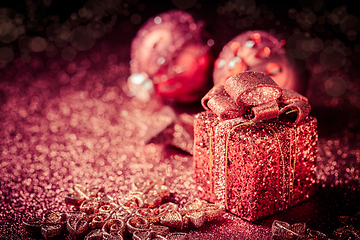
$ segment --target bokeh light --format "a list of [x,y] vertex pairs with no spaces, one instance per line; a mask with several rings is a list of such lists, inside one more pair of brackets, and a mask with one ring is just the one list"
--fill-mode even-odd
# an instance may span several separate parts
[[329,46],[324,48],[320,55],[320,61],[321,63],[326,69],[331,70],[337,70],[344,66],[346,62],[346,57],[344,52],[342,49],[338,48],[335,46]]
[[45,50],[47,46],[47,43],[45,39],[41,37],[35,37],[31,39],[30,38],[29,45],[29,49],[34,52],[41,52]]
[[11,62],[14,58],[14,53],[12,49],[8,47],[4,47],[0,48],[0,63],[2,66],[6,66],[6,62],[7,63]]
[[74,60],[77,54],[77,53],[76,49],[70,46],[66,46],[68,47],[63,48],[61,52],[61,56],[64,57],[62,58],[68,61]]
[[86,26],[91,29],[93,34],[95,38],[99,38],[103,36],[104,36],[105,32],[105,26],[103,22],[99,21],[92,21]]
[[73,29],[73,30],[70,37],[70,43],[73,48],[79,51],[84,51],[88,50],[95,45],[95,35],[92,29],[88,27],[84,26],[80,26]]
[[325,81],[324,85],[326,93],[332,97],[339,97],[343,95],[345,93],[347,86],[346,87],[346,82],[341,78],[337,76],[333,76],[331,77]]

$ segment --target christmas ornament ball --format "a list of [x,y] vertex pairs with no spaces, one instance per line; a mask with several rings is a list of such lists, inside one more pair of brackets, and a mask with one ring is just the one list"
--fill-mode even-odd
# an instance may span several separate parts
[[253,31],[247,31],[238,35],[226,44],[215,61],[214,65],[213,78],[214,84],[223,83],[230,77],[238,73],[249,70],[267,73],[280,87],[293,90],[301,94],[305,95],[308,82],[308,76],[307,72],[303,66],[304,63],[290,56],[286,51],[285,44],[286,44],[285,40],[279,41],[276,37],[265,31],[259,30],[255,30]]
[[[190,14],[180,10],[171,10],[151,18],[140,28],[136,36],[133,40],[131,46],[130,76],[128,81],[130,85],[142,85],[151,96],[151,90],[158,96],[166,100],[171,100],[179,102],[193,102],[199,100],[210,88],[212,84],[211,78],[213,63],[215,58],[212,50],[214,42],[209,33],[204,30],[204,23],[200,21],[196,22]],[[134,95],[140,92],[144,95],[144,91],[135,90]],[[134,74],[136,77],[134,81]]]

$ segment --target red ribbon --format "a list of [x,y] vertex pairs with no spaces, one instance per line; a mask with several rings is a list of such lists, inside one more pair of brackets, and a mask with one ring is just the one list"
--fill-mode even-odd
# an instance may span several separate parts
[[[221,120],[236,118],[244,118],[244,120],[258,121],[276,118],[285,119],[283,122],[291,124],[299,124],[310,113],[311,109],[308,99],[292,90],[287,89],[283,89],[276,84],[270,76],[264,73],[260,72],[245,71],[235,75],[227,79],[224,84],[215,85],[202,99],[202,105],[206,110],[214,112]],[[291,119],[291,115],[296,117]]]

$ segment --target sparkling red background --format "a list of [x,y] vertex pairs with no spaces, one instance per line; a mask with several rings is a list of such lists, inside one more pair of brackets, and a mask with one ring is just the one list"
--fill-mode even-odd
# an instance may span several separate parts
[[[126,80],[129,74],[129,46],[138,29],[149,17],[175,7],[174,2],[116,1],[45,1],[1,3],[16,10],[10,11],[1,7],[0,16],[0,137],[0,197],[0,239],[31,239],[21,227],[21,222],[31,217],[39,217],[48,209],[63,211],[70,209],[64,202],[64,197],[73,183],[105,186],[106,192],[118,199],[129,190],[131,181],[164,177],[171,190],[171,200],[181,204],[195,196],[193,176],[193,159],[191,155],[169,146],[142,143],[147,130],[155,124],[157,111],[165,104],[154,98],[149,103],[143,103],[126,96]],[[199,0],[186,10],[194,14],[196,18],[205,20],[220,49],[226,43],[240,32],[253,29],[264,29],[287,42],[287,49],[300,59],[307,61],[311,75],[307,95],[313,107],[311,114],[318,118],[319,143],[317,179],[320,191],[314,198],[298,206],[251,224],[227,213],[222,220],[208,224],[200,229],[186,229],[192,239],[271,239],[270,227],[274,219],[295,223],[304,220],[309,227],[331,235],[340,224],[337,218],[341,215],[352,215],[359,210],[359,174],[360,156],[359,107],[359,59],[360,47],[357,36],[360,29],[355,7],[349,2],[331,4],[320,1],[302,1],[285,5],[275,2],[264,4],[260,1],[225,1],[211,2]],[[197,104],[179,106],[169,102],[177,111],[194,113],[203,109]],[[83,36],[84,26],[88,26],[95,34]]]

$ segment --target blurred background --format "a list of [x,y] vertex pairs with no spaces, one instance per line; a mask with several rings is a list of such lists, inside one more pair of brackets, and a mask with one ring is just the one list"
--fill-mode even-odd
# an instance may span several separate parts
[[295,58],[307,61],[312,74],[308,91],[308,95],[314,107],[346,108],[353,107],[358,110],[360,102],[357,95],[359,90],[357,73],[358,69],[360,48],[358,36],[360,29],[358,12],[353,1],[329,2],[320,0],[312,1],[297,1],[290,3],[286,3],[249,0],[215,1],[190,0],[184,1],[176,0],[147,2],[139,0],[68,1],[44,0],[28,1],[6,1],[1,4],[0,37],[0,66],[3,73],[2,80],[8,80],[7,74],[16,73],[10,70],[20,64],[31,66],[36,62],[43,67],[49,69],[54,61],[58,59],[63,60],[57,63],[60,70],[65,67],[73,60],[81,61],[81,56],[89,51],[96,52],[96,48],[107,45],[116,51],[111,51],[118,63],[126,63],[129,58],[129,46],[137,31],[150,17],[168,10],[178,8],[183,9],[192,14],[196,20],[204,21],[210,33],[214,35],[219,50],[229,41],[238,34],[247,30],[264,30],[286,41],[286,50]]

